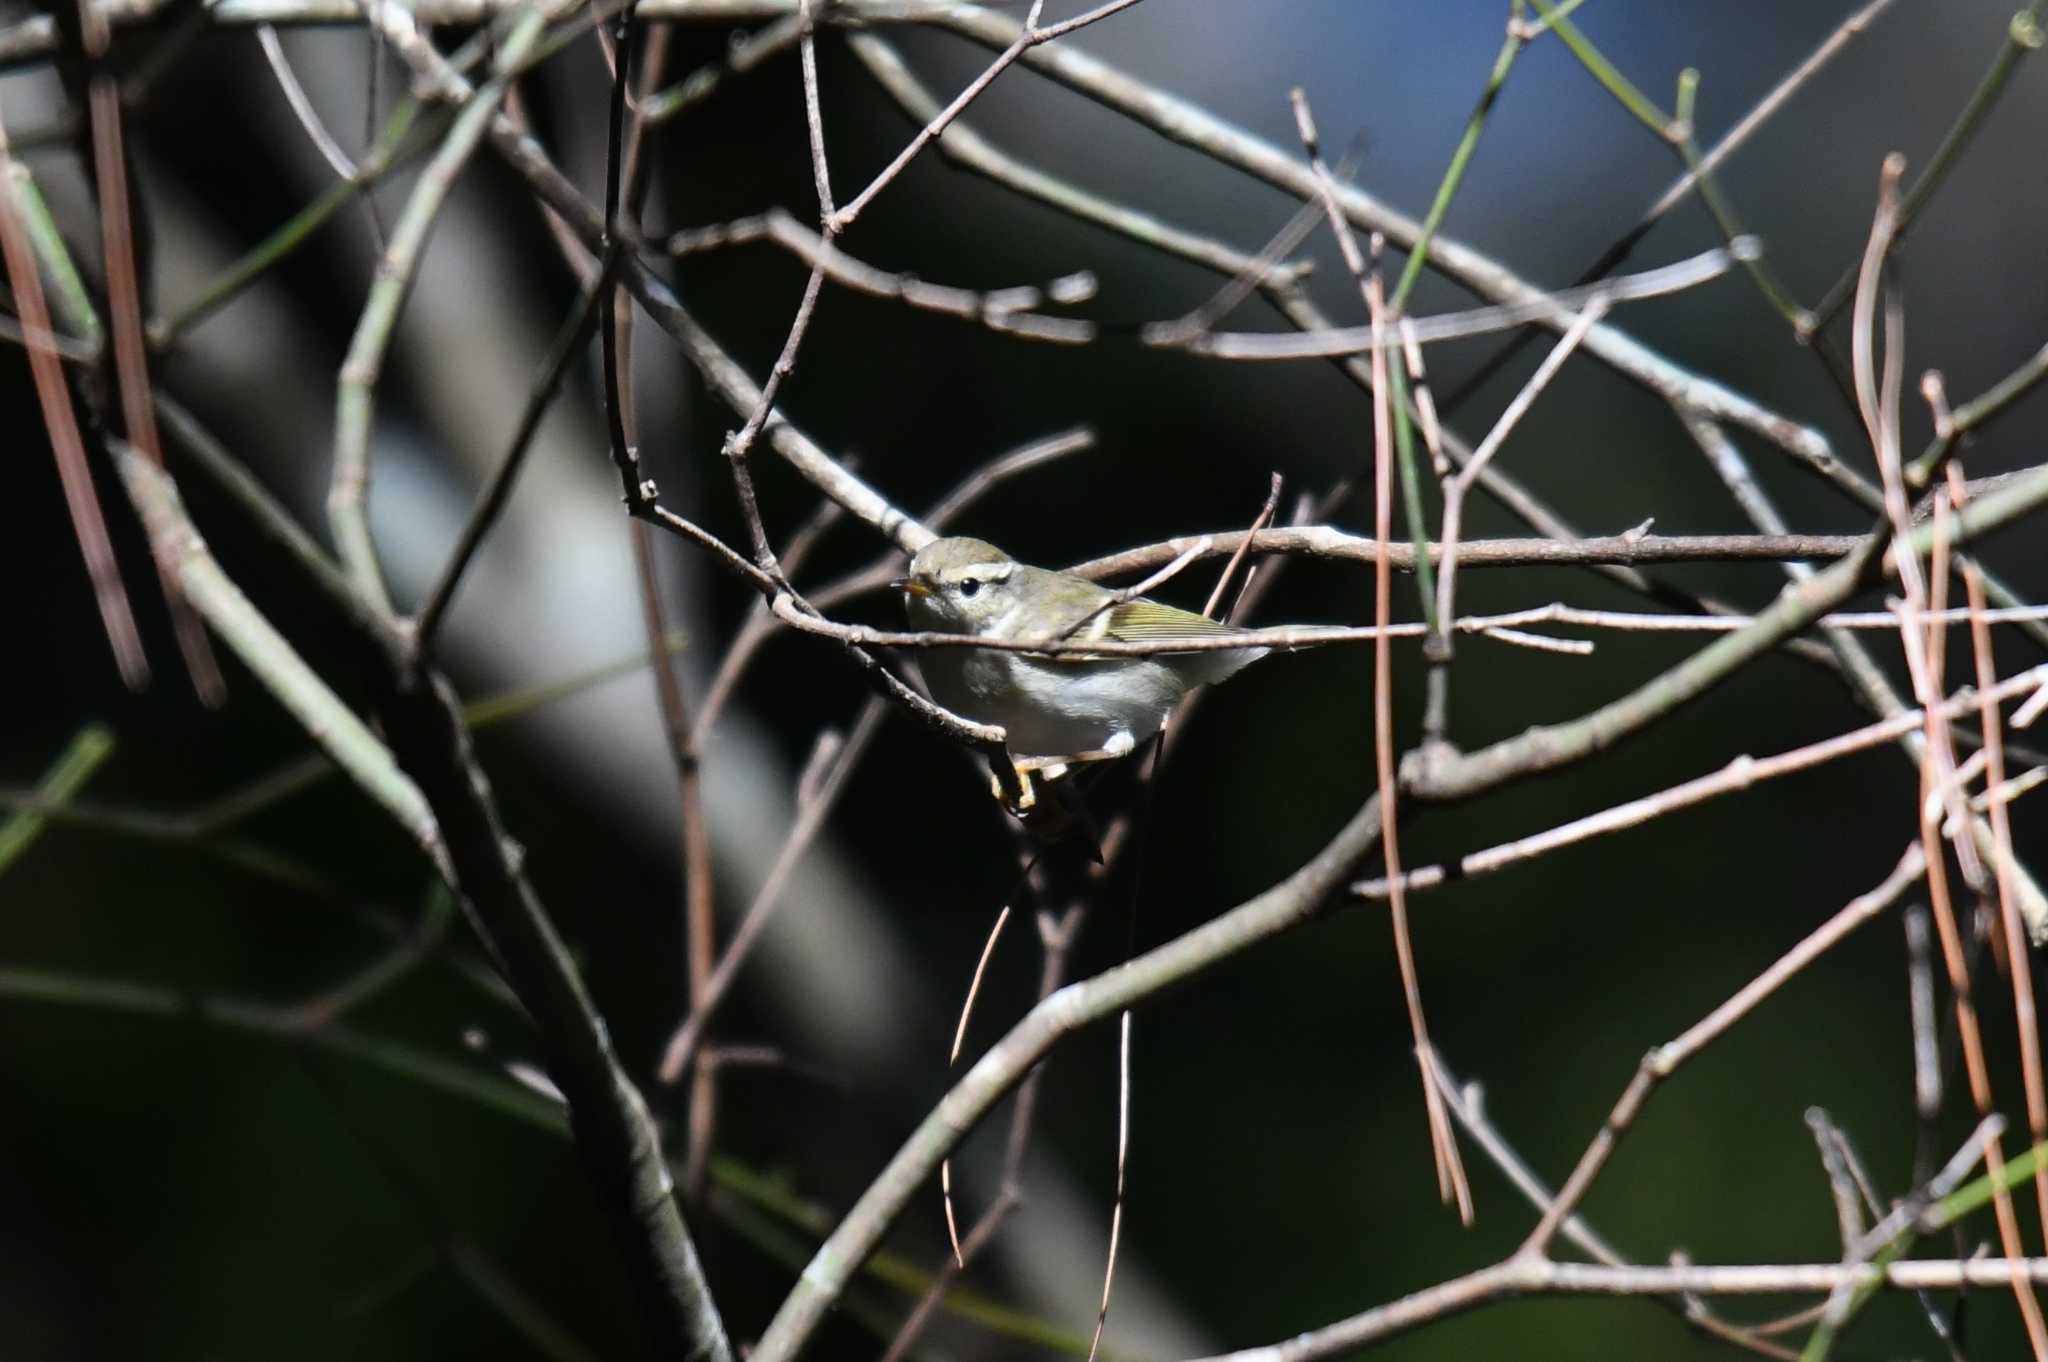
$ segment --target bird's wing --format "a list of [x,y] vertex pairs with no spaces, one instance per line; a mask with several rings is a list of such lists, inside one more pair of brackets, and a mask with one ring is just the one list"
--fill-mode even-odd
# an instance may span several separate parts
[[[1098,641],[1130,643],[1172,643],[1240,633],[1237,628],[1202,615],[1148,599],[1142,598],[1115,605],[1100,613],[1076,630],[1067,641],[1075,643]],[[1078,664],[1104,661],[1104,656],[1077,652],[1047,654],[1045,661]]]
[[1122,642],[1169,642],[1214,637],[1242,632],[1232,625],[1192,612],[1151,600],[1141,598],[1117,605],[1107,612],[1106,636]]

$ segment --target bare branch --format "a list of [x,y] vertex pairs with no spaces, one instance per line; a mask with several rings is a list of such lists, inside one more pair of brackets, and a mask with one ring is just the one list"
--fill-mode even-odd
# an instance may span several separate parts
[[1369,799],[1327,846],[1280,884],[1169,942],[1096,977],[1063,988],[1040,1003],[960,1079],[918,1127],[815,1254],[755,1347],[752,1362],[787,1362],[796,1355],[895,1218],[960,1139],[1006,1093],[1016,1086],[1060,1039],[1080,1027],[1107,1019],[1143,998],[1185,980],[1244,949],[1311,916],[1345,873],[1375,846],[1380,822],[1377,799]]
[[1090,321],[1041,316],[1032,310],[1048,299],[1064,304],[1084,301],[1095,293],[1094,276],[1082,271],[1051,281],[1042,288],[1027,286],[980,292],[930,283],[913,274],[887,272],[856,259],[779,208],[759,216],[709,227],[678,230],[665,243],[669,254],[682,257],[755,241],[766,241],[778,245],[844,287],[925,310],[973,321],[999,333],[1060,344],[1083,344],[1095,339],[1097,327]]
[[[1554,565],[1629,565],[1682,562],[1758,560],[1773,561],[1831,560],[1847,556],[1862,542],[1859,535],[1740,535],[1668,536],[1633,533],[1600,537],[1465,540],[1458,547],[1459,565],[1466,568]],[[1094,579],[1150,570],[1176,557],[1201,540],[1208,540],[1207,557],[1231,555],[1247,545],[1254,555],[1282,553],[1371,564],[1378,557],[1379,541],[1328,526],[1297,526],[1254,531],[1226,530],[1177,538],[1080,563],[1067,569]],[[1412,571],[1416,561],[1412,544],[1392,541],[1385,546],[1389,563],[1398,571]],[[1429,545],[1430,558],[1441,562],[1443,546]]]
[[[1568,318],[1560,329],[1568,334],[1597,301],[1602,314],[1611,304],[1683,291],[1720,277],[1740,253],[1716,248],[1669,266],[1584,287],[1543,294],[1528,302],[1404,320],[1385,335],[1376,336],[1371,326],[1332,328],[1290,333],[1248,333],[1206,332],[1181,339],[1176,331],[1146,332],[1146,338],[1156,344],[1218,358],[1253,361],[1275,361],[1338,357],[1372,353],[1375,349],[1437,342],[1492,333],[1532,323]],[[1581,335],[1591,332],[1601,318],[1594,314]]]
[[[1420,867],[1407,873],[1404,887],[1410,891],[1432,888],[1455,879],[1490,873],[1572,844],[1643,823],[1721,795],[1735,792],[1891,741],[1926,724],[1925,714],[1911,709],[1852,732],[1765,758],[1737,757],[1719,771],[1507,843],[1462,856],[1452,865]],[[1958,716],[2024,692],[2048,671],[2045,666],[2009,679],[1980,694],[1965,690],[1941,702],[1945,711]],[[1387,887],[1383,881],[1366,881],[1352,887],[1363,897],[1384,897]]]
[[394,227],[339,375],[333,465],[328,509],[338,549],[358,590],[379,607],[391,608],[369,528],[367,511],[374,390],[407,289],[433,225],[459,173],[494,118],[510,84],[504,68],[517,61],[541,34],[538,16],[528,16],[506,38],[500,57],[500,72],[470,99],[418,183]]

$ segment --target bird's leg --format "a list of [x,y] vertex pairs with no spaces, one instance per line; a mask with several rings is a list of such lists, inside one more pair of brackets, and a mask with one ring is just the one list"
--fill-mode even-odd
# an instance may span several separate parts
[[1092,762],[1112,760],[1128,755],[1135,747],[1135,740],[1126,729],[1112,735],[1103,749],[1056,756],[1037,756],[1015,759],[1012,763],[1021,787],[1021,796],[1013,806],[1004,800],[1000,784],[992,774],[991,787],[999,802],[1003,802],[1014,813],[1022,813],[1031,809],[1038,801],[1031,775],[1035,773],[1045,782],[1056,781],[1066,776],[1072,766]]
[[[1013,814],[1021,814],[1033,809],[1037,800],[1031,772],[1038,768],[1019,760],[1013,764],[1019,787],[1019,795],[1014,804],[1007,799],[1001,781],[994,771],[990,772],[990,786],[993,797]],[[1047,779],[1056,778],[1048,774]]]

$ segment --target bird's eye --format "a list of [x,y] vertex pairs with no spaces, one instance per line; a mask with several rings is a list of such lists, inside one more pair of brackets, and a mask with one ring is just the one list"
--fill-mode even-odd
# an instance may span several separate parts
[[972,598],[977,594],[982,584],[979,579],[966,578],[959,584],[959,593],[964,598]]

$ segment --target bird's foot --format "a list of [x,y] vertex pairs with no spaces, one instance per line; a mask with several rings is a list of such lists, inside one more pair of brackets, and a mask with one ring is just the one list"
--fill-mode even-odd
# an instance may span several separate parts
[[1014,759],[1012,765],[1018,783],[1018,796],[1013,800],[1008,797],[999,778],[992,771],[990,779],[992,794],[1010,813],[1021,816],[1038,805],[1038,796],[1033,777],[1048,784],[1065,778],[1074,766],[1094,762],[1112,760],[1128,755],[1135,748],[1135,742],[1127,731],[1114,734],[1103,749],[1056,756],[1037,756]]
[[1012,799],[1004,788],[1004,784],[993,770],[990,774],[990,786],[992,797],[1010,813],[1021,816],[1036,806],[1037,797],[1032,776],[1033,769],[1021,762],[1013,764],[1017,788],[1016,798]]

